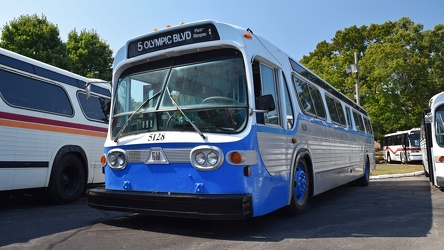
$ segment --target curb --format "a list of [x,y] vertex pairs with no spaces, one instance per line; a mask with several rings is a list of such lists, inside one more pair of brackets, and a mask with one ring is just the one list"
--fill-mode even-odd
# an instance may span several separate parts
[[384,179],[393,178],[410,177],[424,175],[424,171],[420,171],[416,172],[403,174],[396,174],[386,175],[370,176],[370,180]]

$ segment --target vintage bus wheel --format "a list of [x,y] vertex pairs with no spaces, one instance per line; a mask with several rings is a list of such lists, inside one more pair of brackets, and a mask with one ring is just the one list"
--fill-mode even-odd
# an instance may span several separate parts
[[368,158],[365,163],[364,171],[364,175],[358,179],[356,181],[357,186],[367,186],[369,185],[370,175],[370,164],[368,160]]
[[66,154],[54,168],[52,172],[48,189],[48,194],[51,201],[57,204],[63,204],[72,202],[79,198],[84,190],[85,186],[85,175],[82,163],[79,158],[71,154]]
[[290,204],[287,208],[289,216],[295,216],[303,212],[308,206],[311,198],[310,173],[307,164],[303,158],[297,164],[294,174],[294,177],[292,195]]

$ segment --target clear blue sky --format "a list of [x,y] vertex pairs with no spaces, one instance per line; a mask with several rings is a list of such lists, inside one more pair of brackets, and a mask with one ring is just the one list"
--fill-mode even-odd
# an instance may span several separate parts
[[208,0],[128,0],[124,1],[104,0],[81,0],[71,1],[49,0],[9,0],[1,2],[0,13],[0,29],[7,23],[21,15],[42,14],[46,16],[48,21],[58,26],[61,39],[66,42],[68,33],[75,28],[78,32],[84,29],[89,30],[93,29],[98,33],[102,40],[109,44],[115,55],[119,48],[129,39],[151,31],[155,28],[163,28],[166,24],[176,25],[182,21],[189,22],[206,19],[212,19],[252,29],[255,33],[264,37],[298,60],[313,51],[318,43],[325,40],[329,43],[337,31],[355,25],[360,26],[373,24],[381,24],[387,21],[396,21],[402,17],[409,17],[413,21],[424,25],[424,30],[433,29],[435,25],[444,23],[444,0],[293,0],[254,0],[224,0],[220,1]]

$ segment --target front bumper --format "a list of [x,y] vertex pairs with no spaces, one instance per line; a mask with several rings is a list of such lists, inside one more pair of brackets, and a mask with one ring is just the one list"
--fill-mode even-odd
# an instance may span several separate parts
[[94,208],[106,210],[134,212],[152,215],[189,218],[193,218],[213,220],[240,220],[252,217],[252,200],[251,195],[239,194],[218,195],[202,194],[157,193],[146,192],[126,191],[109,190],[102,188],[95,188],[88,190],[88,205]]

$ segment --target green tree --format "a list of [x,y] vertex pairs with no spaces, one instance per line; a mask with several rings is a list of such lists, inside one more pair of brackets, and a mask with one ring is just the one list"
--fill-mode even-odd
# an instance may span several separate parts
[[69,33],[67,44],[67,52],[70,60],[73,66],[73,72],[91,78],[99,78],[105,80],[110,80],[112,72],[111,68],[113,60],[112,55],[112,51],[107,43],[101,40],[98,34],[94,30],[90,31],[82,30],[79,35],[75,29]]
[[361,105],[367,109],[372,120],[376,138],[380,138],[387,133],[419,126],[422,117],[422,113],[431,96],[441,91],[444,84],[444,62],[443,58],[444,38],[444,25],[437,25],[433,31],[423,31],[423,25],[415,23],[408,18],[404,17],[395,22],[387,22],[381,25],[374,24],[360,27],[353,26],[342,31],[337,31],[331,43],[323,42],[319,43],[315,51],[302,58],[301,62],[352,99],[355,99],[355,77],[345,73],[345,67],[354,62],[354,52],[358,52],[360,71],[359,75],[361,88]]
[[49,22],[44,15],[40,17],[35,14],[33,15],[23,15],[18,18],[11,21],[7,24],[3,26],[0,42],[0,47],[35,59],[64,69],[70,70],[70,65],[67,59],[66,49],[65,45],[59,36],[59,30],[57,26]]

